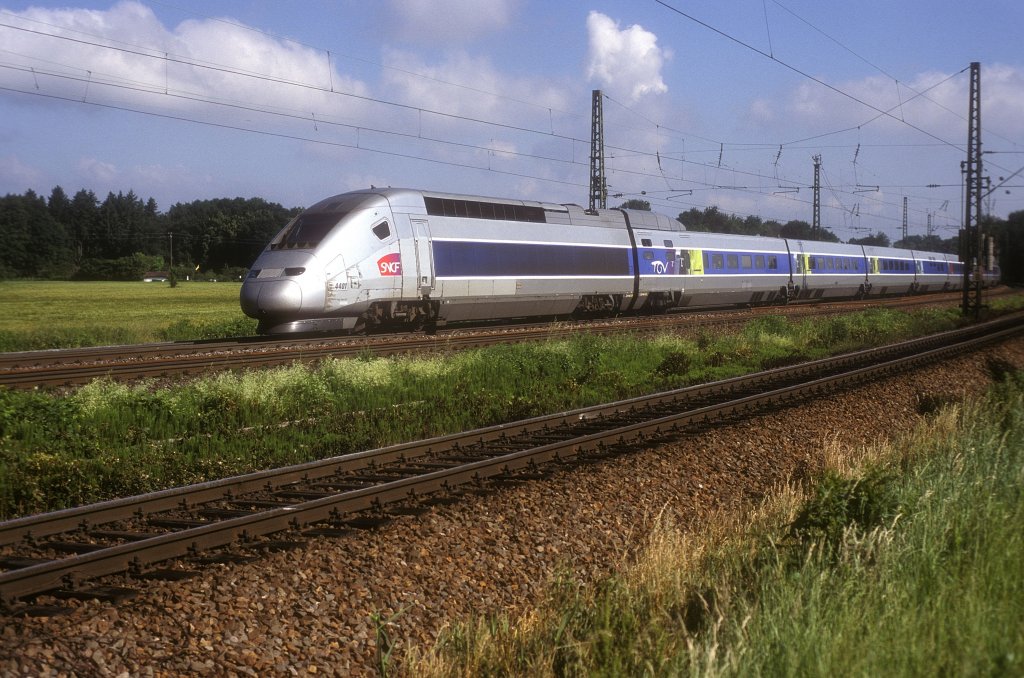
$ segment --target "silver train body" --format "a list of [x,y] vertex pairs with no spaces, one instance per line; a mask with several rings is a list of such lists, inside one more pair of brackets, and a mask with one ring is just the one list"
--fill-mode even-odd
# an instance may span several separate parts
[[690,232],[674,219],[652,212],[618,209],[590,211],[578,206],[388,188],[343,193],[315,204],[286,225],[254,263],[239,292],[243,312],[260,321],[259,332],[363,331],[381,327],[432,327],[446,323],[540,316],[601,315],[727,305],[781,303],[791,300],[893,295],[961,289],[963,268],[955,256],[929,252],[774,238]]

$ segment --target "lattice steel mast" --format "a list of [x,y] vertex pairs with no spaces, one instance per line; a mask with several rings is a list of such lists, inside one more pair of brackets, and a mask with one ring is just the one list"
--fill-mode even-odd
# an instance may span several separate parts
[[961,259],[964,265],[963,283],[962,311],[964,315],[972,313],[977,316],[981,308],[982,266],[983,250],[980,224],[982,203],[982,172],[980,84],[980,62],[972,62],[970,66],[970,83],[968,129],[967,158],[964,164],[965,174],[965,214],[964,223],[960,236]]
[[820,207],[820,180],[821,154],[813,156],[814,164],[813,201],[812,228],[812,237],[816,239],[820,237],[821,226]]
[[592,128],[591,141],[589,210],[593,212],[599,208],[603,209],[607,207],[606,203],[607,193],[605,174],[603,133],[603,99],[601,90],[593,90],[592,97]]

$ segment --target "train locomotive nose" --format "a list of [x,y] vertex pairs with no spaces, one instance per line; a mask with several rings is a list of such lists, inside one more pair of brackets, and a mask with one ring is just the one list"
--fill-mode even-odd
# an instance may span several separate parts
[[302,289],[297,282],[289,280],[280,280],[256,281],[246,281],[242,286],[240,294],[240,301],[243,312],[250,317],[259,318],[271,315],[295,313],[302,308]]

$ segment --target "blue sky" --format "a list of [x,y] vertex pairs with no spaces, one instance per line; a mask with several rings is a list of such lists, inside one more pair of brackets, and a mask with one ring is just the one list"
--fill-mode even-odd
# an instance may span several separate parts
[[851,3],[798,0],[602,0],[586,3],[543,0],[271,0],[0,3],[0,194],[90,188],[102,199],[111,190],[155,198],[161,210],[196,199],[258,196],[293,207],[366,186],[403,186],[504,197],[587,204],[591,91],[603,90],[609,206],[641,196],[666,215],[713,205],[728,213],[810,221],[814,155],[822,157],[822,223],[844,239],[882,231],[897,239],[907,197],[909,232],[924,235],[929,219],[938,236],[954,236],[963,214],[960,164],[966,154],[969,62],[981,62],[984,163],[993,185],[1011,177],[988,197],[988,209],[999,217],[1024,208],[1024,156],[1024,55],[1019,46],[1024,4],[1014,0],[967,4],[945,0],[867,0]]

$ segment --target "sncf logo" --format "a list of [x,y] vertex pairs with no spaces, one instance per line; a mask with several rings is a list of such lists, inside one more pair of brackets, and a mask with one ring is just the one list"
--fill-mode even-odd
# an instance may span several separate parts
[[402,272],[400,253],[391,253],[379,259],[377,263],[381,276],[400,276]]

